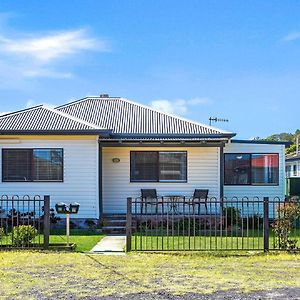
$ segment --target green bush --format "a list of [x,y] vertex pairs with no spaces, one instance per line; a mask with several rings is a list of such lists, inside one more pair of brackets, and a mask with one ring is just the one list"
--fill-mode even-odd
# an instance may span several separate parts
[[227,207],[223,209],[223,214],[225,225],[227,225],[227,227],[232,227],[230,226],[237,227],[241,225],[242,218],[241,217],[241,213],[239,209],[234,207]]
[[14,227],[11,234],[12,236],[12,241],[13,245],[18,246],[27,246],[32,243],[32,242],[34,239],[38,234],[36,228],[31,225],[21,225]]
[[1,226],[0,229],[0,241],[2,239],[5,234],[5,232],[3,228]]
[[290,238],[291,233],[295,226],[296,221],[300,219],[300,203],[296,200],[290,200],[290,203],[281,204],[277,209],[277,214],[278,214],[276,219],[272,225],[273,226],[273,230],[277,238],[277,244],[280,249],[285,250],[291,250],[298,249],[297,244],[297,240]]

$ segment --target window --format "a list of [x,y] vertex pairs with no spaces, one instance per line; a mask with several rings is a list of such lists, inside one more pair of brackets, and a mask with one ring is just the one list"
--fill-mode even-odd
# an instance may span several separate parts
[[187,178],[187,152],[183,151],[160,151],[162,152],[154,151],[131,151],[131,181],[134,182],[186,182]]
[[158,181],[158,152],[148,152],[144,151],[146,152],[131,152],[131,181]]
[[279,159],[277,154],[252,154],[252,184],[259,185],[278,184],[279,176]]
[[187,159],[186,152],[159,152],[159,177],[160,181],[173,181],[171,180],[180,181],[186,181],[187,167]]
[[47,181],[63,181],[63,149],[2,149],[2,182],[14,182]]
[[224,171],[225,169],[224,184],[227,185],[278,185],[279,181],[279,158],[278,154],[224,154]]
[[251,167],[251,158],[250,154],[225,154],[225,174],[224,183],[228,185],[249,185],[250,183],[251,172],[250,174]]
[[297,176],[297,165],[293,165],[293,176]]

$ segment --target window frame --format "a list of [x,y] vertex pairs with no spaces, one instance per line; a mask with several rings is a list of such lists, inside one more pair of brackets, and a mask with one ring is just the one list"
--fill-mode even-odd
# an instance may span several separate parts
[[[224,186],[279,186],[279,177],[280,169],[279,158],[279,153],[271,152],[256,152],[250,153],[244,152],[230,153],[232,152],[228,153],[224,153],[223,158],[224,169],[223,174],[224,182]],[[252,155],[276,155],[278,158],[278,179],[276,183],[253,183],[252,180]],[[249,177],[250,175],[249,182],[251,183],[247,184],[229,184],[225,183],[225,171],[226,173],[225,166],[225,157],[227,154],[230,155],[250,155],[250,172]]]
[[[60,183],[64,182],[64,149],[62,148],[47,147],[44,147],[40,148],[2,148],[1,159],[1,165],[2,163],[1,170],[1,182],[4,183],[10,182],[13,183],[48,183],[46,182],[53,183]],[[62,154],[62,179],[60,180],[34,180],[35,170],[34,156],[33,154],[34,150],[61,150]],[[31,180],[25,180],[27,181],[21,180],[4,180],[4,162],[3,164],[4,156],[4,151],[8,151],[6,150],[31,150],[31,161],[30,168]]]
[[[130,153],[130,183],[141,183],[146,182],[151,183],[155,182],[162,183],[187,183],[188,181],[188,151],[184,150],[183,151],[179,150],[174,150],[176,151],[170,150],[163,150],[161,151],[157,150],[151,151],[153,150],[144,150],[146,151],[140,150],[131,150]],[[160,169],[159,154],[164,152],[169,153],[185,153],[186,158],[185,167],[186,167],[185,178],[184,180],[160,180]],[[157,171],[156,169],[157,176],[157,180],[140,180],[132,179],[132,161],[133,153],[135,153],[136,152],[155,152],[157,157]]]
[[[224,165],[224,185],[233,186],[251,186],[252,184],[252,153],[224,153],[223,161]],[[226,171],[225,166],[226,160],[225,162],[225,157],[227,154],[230,155],[249,155],[250,157],[250,164],[249,179],[249,183],[243,184],[237,184],[231,183],[233,184],[227,183],[225,183],[225,179]]]

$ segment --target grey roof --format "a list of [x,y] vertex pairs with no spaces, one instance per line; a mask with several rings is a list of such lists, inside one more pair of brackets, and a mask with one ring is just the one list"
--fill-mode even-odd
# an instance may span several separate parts
[[300,160],[300,152],[297,153],[299,154],[294,153],[288,154],[286,156],[286,161],[289,161]]
[[88,97],[62,106],[56,108],[58,110],[83,120],[94,124],[102,128],[111,129],[113,133],[126,135],[131,134],[144,135],[146,136],[150,134],[177,134],[184,135],[188,134],[195,135],[229,135],[233,136],[234,134],[209,126],[187,120],[182,118],[158,111],[152,108],[121,98]]
[[53,133],[62,131],[71,132],[79,131],[82,132],[96,132],[101,131],[101,128],[93,124],[90,124],[84,121],[68,115],[64,113],[48,107],[41,105],[35,107],[7,114],[0,117],[0,130],[1,134],[10,133],[24,133],[28,132],[32,133],[37,132],[53,132]]
[[205,140],[216,141],[225,141],[236,135],[216,128],[158,111],[154,109],[122,98],[100,97],[88,97],[54,108],[50,108],[42,105],[0,116],[0,134],[93,134],[98,135],[103,139],[131,141],[138,140],[145,140],[192,141],[201,141]]

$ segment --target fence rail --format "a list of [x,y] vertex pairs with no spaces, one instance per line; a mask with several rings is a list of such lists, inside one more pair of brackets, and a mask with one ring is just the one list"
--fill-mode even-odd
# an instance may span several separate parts
[[277,197],[272,199],[267,197],[261,198],[255,197],[251,199],[247,197],[241,198],[234,197],[230,199],[224,198],[220,199],[211,198],[206,201],[175,196],[177,197],[164,197],[155,199],[127,198],[127,240],[127,251],[191,251],[256,250],[285,250],[289,247],[295,249],[298,240],[300,245],[300,237],[299,216],[291,218],[291,209],[300,209],[300,204],[296,201],[289,201]]
[[48,249],[49,245],[50,225],[50,196],[38,196],[31,197],[27,195],[21,197],[16,195],[13,196],[3,195],[0,198],[0,249],[19,248],[41,248]]

